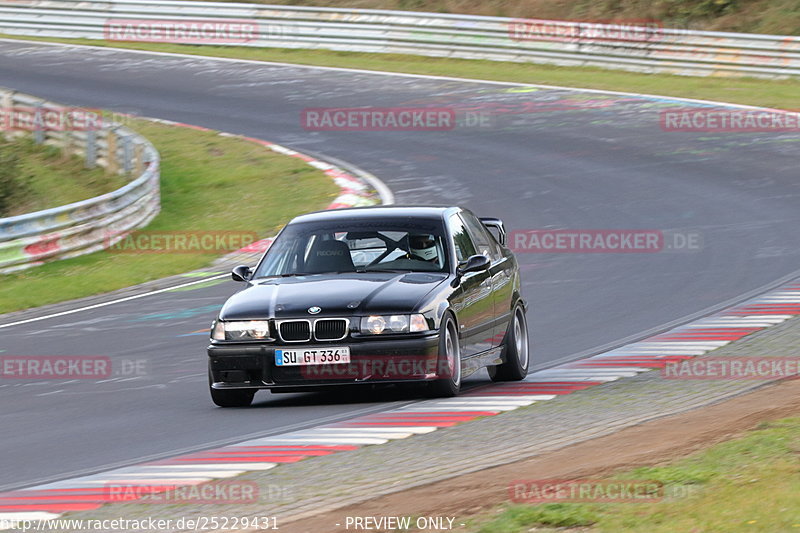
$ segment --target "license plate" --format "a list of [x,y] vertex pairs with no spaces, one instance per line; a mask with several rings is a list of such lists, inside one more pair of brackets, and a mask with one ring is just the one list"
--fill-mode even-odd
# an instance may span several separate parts
[[278,366],[297,366],[325,364],[350,363],[350,354],[349,347],[332,347],[321,349],[279,349],[275,350],[275,364]]

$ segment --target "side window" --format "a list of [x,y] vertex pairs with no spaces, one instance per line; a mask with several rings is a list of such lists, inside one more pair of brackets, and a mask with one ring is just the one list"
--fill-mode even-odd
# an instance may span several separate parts
[[479,254],[483,255],[490,259],[495,259],[499,256],[494,239],[488,231],[478,219],[468,213],[461,213],[464,223],[473,239]]
[[476,254],[475,247],[461,219],[458,215],[452,215],[449,221],[450,230],[449,230],[455,246],[456,256],[458,262],[463,261],[469,257]]

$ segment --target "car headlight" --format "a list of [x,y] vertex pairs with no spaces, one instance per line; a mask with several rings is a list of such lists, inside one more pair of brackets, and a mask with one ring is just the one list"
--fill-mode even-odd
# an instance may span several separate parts
[[414,314],[410,315],[375,315],[361,318],[360,333],[377,335],[382,334],[391,334],[415,332],[421,332],[429,330],[428,323],[422,314]]
[[211,336],[213,340],[262,340],[269,341],[274,340],[269,336],[270,330],[269,321],[233,321],[225,322],[217,320],[213,327]]

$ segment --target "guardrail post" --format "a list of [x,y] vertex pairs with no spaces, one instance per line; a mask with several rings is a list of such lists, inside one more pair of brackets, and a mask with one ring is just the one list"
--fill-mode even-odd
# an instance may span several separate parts
[[106,141],[107,148],[106,169],[108,174],[117,174],[119,167],[117,155],[117,137],[116,128],[108,129],[107,138],[107,143]]
[[15,118],[13,114],[14,102],[14,91],[9,90],[7,91],[0,91],[0,106],[2,106],[2,110],[0,110],[5,116],[5,121],[6,125],[0,128],[0,136],[7,132],[12,132],[12,125]]
[[35,113],[33,122],[34,132],[34,142],[37,144],[43,144],[45,139],[45,126],[43,114],[43,105],[40,101],[35,104]]
[[62,144],[62,154],[64,159],[68,159],[75,151],[77,140],[75,135],[73,118],[71,113],[65,113],[63,119]]
[[73,144],[73,137],[69,129],[65,129],[62,133],[62,147],[61,145],[62,158],[65,160],[69,159],[70,155],[72,154]]
[[134,146],[134,171],[137,176],[142,174],[145,168],[144,159],[144,145],[137,142]]
[[14,91],[8,90],[10,91],[2,91],[2,98],[0,101],[0,105],[2,105],[4,113],[10,115],[13,110],[14,106]]
[[126,135],[122,137],[123,145],[123,168],[125,175],[130,174],[133,164],[132,166],[133,149],[132,140],[130,135]]
[[85,167],[89,169],[95,168],[97,160],[97,134],[95,130],[91,129],[86,131],[85,163]]

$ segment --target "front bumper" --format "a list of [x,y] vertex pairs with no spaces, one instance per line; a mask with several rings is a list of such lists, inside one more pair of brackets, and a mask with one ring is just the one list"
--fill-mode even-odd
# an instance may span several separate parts
[[[258,388],[263,389],[301,389],[307,387],[315,388],[331,385],[357,384],[398,383],[435,380],[439,377],[438,332],[408,338],[378,339],[347,339],[342,342],[283,345],[248,343],[213,343],[208,346],[209,366],[211,377],[211,386],[216,389]],[[325,348],[332,346],[350,346],[351,363],[298,366],[279,366],[275,364],[275,349]]]

